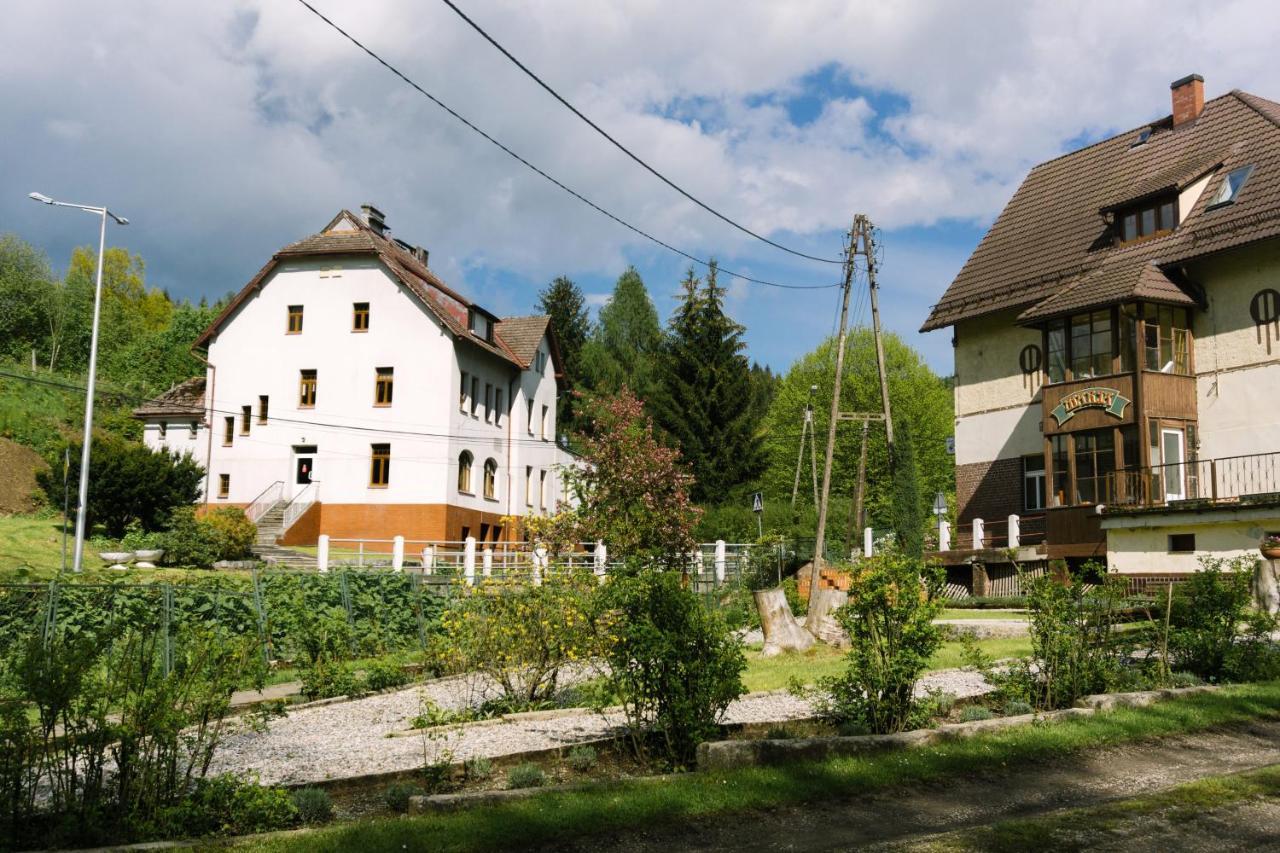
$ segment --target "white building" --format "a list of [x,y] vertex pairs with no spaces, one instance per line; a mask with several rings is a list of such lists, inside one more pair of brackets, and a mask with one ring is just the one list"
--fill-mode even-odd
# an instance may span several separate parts
[[510,519],[530,513],[550,513],[565,499],[560,468],[572,459],[556,442],[556,405],[561,364],[547,316],[499,318],[449,288],[427,268],[427,252],[390,236],[382,212],[366,204],[361,218],[344,209],[322,231],[277,252],[194,344],[208,362],[206,377],[190,380],[137,410],[149,446],[191,452],[207,470],[205,504],[261,508],[280,499],[306,511],[284,532],[284,544],[308,544],[322,533],[337,538],[392,538],[457,541],[472,536],[482,542],[514,539],[517,533]]

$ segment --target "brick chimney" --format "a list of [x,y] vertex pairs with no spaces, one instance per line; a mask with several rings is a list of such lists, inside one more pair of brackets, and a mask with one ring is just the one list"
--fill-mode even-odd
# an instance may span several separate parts
[[1204,104],[1203,78],[1198,74],[1192,74],[1171,83],[1173,127],[1177,127],[1198,118],[1203,110]]
[[381,236],[385,236],[386,228],[385,214],[373,205],[367,203],[361,205],[362,214],[366,224],[376,233]]

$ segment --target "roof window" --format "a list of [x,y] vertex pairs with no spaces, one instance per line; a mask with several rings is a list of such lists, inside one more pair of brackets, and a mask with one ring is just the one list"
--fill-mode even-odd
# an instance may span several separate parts
[[1122,244],[1164,235],[1172,232],[1178,223],[1177,197],[1162,197],[1118,212],[1116,216],[1116,234],[1118,242]]
[[1225,177],[1218,191],[1208,205],[1208,209],[1228,204],[1233,203],[1253,171],[1253,166],[1249,165],[1232,170]]
[[1132,148],[1140,146],[1146,143],[1153,133],[1153,129],[1150,127],[1146,127],[1141,130],[1136,140],[1129,146]]

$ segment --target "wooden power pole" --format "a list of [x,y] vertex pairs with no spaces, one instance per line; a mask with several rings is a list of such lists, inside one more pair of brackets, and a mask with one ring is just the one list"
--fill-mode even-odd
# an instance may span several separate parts
[[878,287],[876,277],[876,261],[873,228],[869,219],[862,213],[855,217],[855,235],[860,234],[862,238],[866,260],[873,329],[887,440],[890,462],[892,466],[894,458],[894,434],[885,360],[878,306]]

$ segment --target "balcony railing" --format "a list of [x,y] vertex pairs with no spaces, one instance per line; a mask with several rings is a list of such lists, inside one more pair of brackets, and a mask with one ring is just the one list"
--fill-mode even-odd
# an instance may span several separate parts
[[1105,505],[1116,508],[1147,508],[1165,506],[1183,501],[1210,501],[1216,503],[1233,503],[1252,496],[1280,493],[1280,451],[1204,460],[1192,460],[1112,473],[1108,475]]

